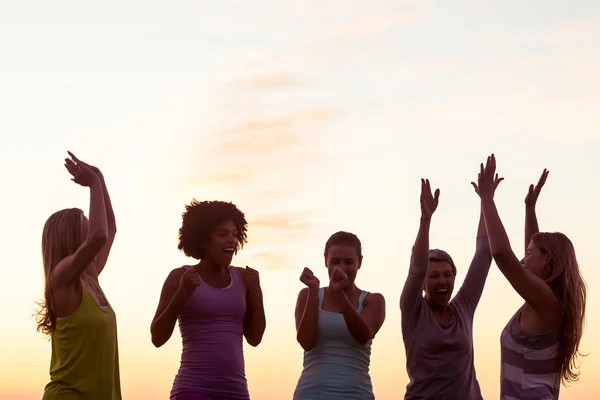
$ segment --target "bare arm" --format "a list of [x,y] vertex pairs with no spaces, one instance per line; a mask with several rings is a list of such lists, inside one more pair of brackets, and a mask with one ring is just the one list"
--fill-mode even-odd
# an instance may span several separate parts
[[256,287],[249,288],[247,292],[246,299],[247,310],[244,319],[244,335],[248,343],[249,344],[254,347],[258,346],[261,342],[266,328],[266,320],[264,308],[262,291],[260,285]]
[[52,275],[54,284],[64,286],[69,285],[78,280],[106,244],[108,240],[106,213],[101,184],[100,180],[96,177],[90,185],[90,205],[88,234],[81,246],[76,250],[74,254],[60,261],[54,270]]
[[102,272],[106,264],[117,232],[116,221],[111,201],[105,182],[104,177],[100,175],[103,193],[103,197],[106,211],[107,226],[108,232],[108,238],[107,242],[99,253],[96,259],[96,270],[98,275]]
[[159,303],[155,315],[151,324],[151,329],[152,342],[156,347],[160,347],[170,339],[174,330],[181,308],[188,296],[180,289],[180,280],[185,271],[185,268],[178,268],[171,271],[164,283],[161,293]]
[[69,154],[77,163],[90,169],[99,179],[101,183],[106,214],[108,238],[107,242],[98,254],[96,258],[95,267],[95,273],[94,277],[97,278],[104,268],[106,264],[116,233],[116,221],[112,205],[102,172],[96,167],[79,160],[73,153],[69,152]]
[[374,293],[369,295],[364,299],[363,309],[360,314],[356,310],[342,289],[336,292],[332,291],[341,307],[343,316],[350,333],[359,344],[364,345],[375,336],[381,327],[385,319],[385,299],[380,293]]
[[558,300],[548,284],[541,279],[532,274],[529,270],[523,268],[520,262],[512,250],[507,234],[501,221],[494,201],[492,197],[482,196],[482,203],[492,255],[502,273],[508,280],[513,287],[526,302],[531,305],[538,315],[547,318],[555,318],[560,309]]
[[546,168],[544,170],[537,184],[535,185],[530,185],[528,193],[525,199],[525,238],[524,236],[525,241],[524,245],[526,251],[533,235],[539,232],[539,228],[536,213],[536,205],[541,189],[545,183],[549,172]]
[[305,288],[300,291],[297,300],[295,311],[295,316],[297,335],[297,340],[305,351],[311,351],[315,346],[317,341],[318,325],[318,294],[319,288],[318,287]]

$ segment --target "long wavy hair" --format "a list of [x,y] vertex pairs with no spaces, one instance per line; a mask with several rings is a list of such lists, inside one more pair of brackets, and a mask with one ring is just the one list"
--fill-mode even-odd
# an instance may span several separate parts
[[560,344],[561,358],[562,356],[561,376],[563,384],[577,381],[580,376],[578,358],[586,356],[579,351],[579,346],[585,323],[585,314],[587,290],[586,284],[580,272],[573,244],[567,236],[558,232],[543,232],[533,235],[532,241],[548,258],[545,266],[543,278],[551,287],[559,300],[564,311],[563,322],[563,333]]
[[44,273],[44,297],[43,301],[38,302],[39,308],[35,315],[37,324],[37,331],[40,332],[50,338],[55,330],[56,322],[56,318],[52,304],[52,273],[57,264],[62,260],[75,252],[79,248],[83,241],[82,222],[84,215],[83,210],[76,208],[70,208],[57,211],[49,217],[44,226],[42,237],[42,253]]

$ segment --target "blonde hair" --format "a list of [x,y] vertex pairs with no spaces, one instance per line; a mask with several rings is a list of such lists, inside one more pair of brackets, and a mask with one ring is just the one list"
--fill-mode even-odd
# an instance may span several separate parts
[[39,309],[36,313],[37,331],[42,333],[50,338],[55,330],[56,318],[52,307],[51,282],[52,273],[57,264],[62,260],[75,252],[83,242],[82,229],[82,220],[84,217],[83,210],[76,208],[70,208],[61,210],[51,215],[45,223],[42,236],[42,253],[44,273],[44,282],[45,286],[44,295],[44,300],[38,303]]
[[580,272],[573,244],[566,235],[558,232],[544,232],[532,235],[532,241],[548,258],[544,271],[543,279],[551,286],[558,299],[564,311],[563,322],[563,333],[560,343],[562,361],[561,370],[561,376],[563,384],[579,380],[579,373],[578,357],[585,356],[578,350],[585,323],[585,315],[587,288],[584,280]]

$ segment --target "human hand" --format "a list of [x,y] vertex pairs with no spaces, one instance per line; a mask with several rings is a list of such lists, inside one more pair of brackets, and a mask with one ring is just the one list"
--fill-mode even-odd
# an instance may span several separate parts
[[348,283],[348,279],[347,274],[339,267],[337,266],[333,268],[330,278],[330,288],[335,292],[340,292],[347,287]]
[[430,219],[433,214],[437,208],[439,202],[439,198],[440,190],[436,188],[434,196],[432,194],[431,187],[428,179],[421,179],[421,193],[420,197],[421,213],[422,217]]
[[247,265],[246,267],[243,274],[242,275],[242,279],[248,290],[254,290],[258,288],[260,288],[260,283],[259,274],[257,270],[250,268]]
[[71,158],[65,158],[65,167],[68,171],[73,177],[72,180],[76,183],[82,186],[89,187],[95,182],[99,179],[98,175],[88,166],[84,163],[79,162],[69,151]]
[[103,175],[99,168],[82,161],[75,156],[72,152],[68,151],[68,153],[73,160],[78,164],[80,164],[89,168],[97,175],[99,176],[99,178],[103,179]]
[[318,289],[320,284],[320,283],[319,279],[315,276],[311,270],[305,267],[300,277],[300,281],[306,285],[309,289]]
[[195,290],[202,282],[201,276],[200,275],[195,267],[191,267],[184,272],[180,279],[180,283],[178,291],[182,296],[182,297],[187,299]]
[[[498,173],[495,174],[493,189],[492,196],[494,195],[496,189],[501,181],[505,180],[504,179],[502,176],[500,179]],[[470,183],[473,185],[475,191],[479,196],[479,188],[477,184],[473,182]]]
[[541,190],[545,183],[549,173],[548,169],[544,169],[540,177],[538,183],[534,186],[532,183],[529,187],[528,193],[525,199],[525,203],[527,207],[535,207],[538,198]]
[[495,155],[493,154],[487,157],[485,168],[483,163],[480,164],[480,171],[478,175],[478,181],[476,186],[472,181],[473,186],[476,188],[476,191],[480,198],[489,197],[493,198],[494,192],[499,183],[504,178],[498,178],[498,175],[495,173],[496,169],[496,162]]

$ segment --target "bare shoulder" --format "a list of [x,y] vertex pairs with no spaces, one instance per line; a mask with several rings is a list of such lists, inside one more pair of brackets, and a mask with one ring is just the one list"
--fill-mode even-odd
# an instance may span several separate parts
[[299,299],[308,297],[309,292],[309,288],[307,287],[300,289],[298,296]]
[[187,269],[186,268],[182,266],[171,270],[165,281],[165,286],[169,286],[178,285],[181,278]]
[[380,293],[369,293],[365,298],[363,302],[363,306],[365,307],[369,305],[379,307],[377,306],[381,306],[385,307],[385,300],[384,296]]

